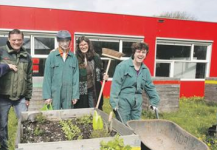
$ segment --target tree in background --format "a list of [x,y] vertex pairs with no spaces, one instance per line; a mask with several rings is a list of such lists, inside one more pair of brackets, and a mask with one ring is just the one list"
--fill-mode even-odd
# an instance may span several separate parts
[[161,14],[155,17],[171,18],[175,19],[190,20],[196,20],[198,19],[194,16],[186,12],[176,11],[174,12],[164,12]]

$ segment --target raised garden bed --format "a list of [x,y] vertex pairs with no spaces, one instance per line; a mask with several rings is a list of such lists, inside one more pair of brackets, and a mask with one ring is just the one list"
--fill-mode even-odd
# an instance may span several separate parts
[[[115,119],[112,119],[112,132],[110,132],[110,137],[106,137],[100,136],[102,138],[92,138],[100,135],[92,135],[93,130],[92,125],[89,121],[93,118],[85,119],[84,116],[88,116],[93,115],[95,109],[91,108],[87,109],[78,109],[64,110],[46,111],[42,112],[38,111],[26,112],[22,113],[22,116],[18,124],[18,129],[16,141],[16,147],[20,150],[56,150],[54,149],[63,150],[75,149],[78,150],[100,150],[100,141],[107,141],[111,140],[116,133],[120,135],[121,138],[123,138],[125,144],[135,147],[139,147],[141,142],[139,136],[134,134],[132,130],[131,130],[126,126]],[[75,136],[68,138],[64,132],[63,128],[65,124],[69,123],[75,125],[79,128],[80,132]],[[108,115],[105,113],[97,109],[98,114],[101,116],[105,125],[108,123]],[[40,122],[40,118],[38,119],[39,114],[46,118],[47,120]],[[79,122],[79,118],[82,118],[81,120]],[[78,129],[76,127],[73,131]],[[104,133],[99,133],[104,135]]]
[[93,119],[92,115],[85,115],[81,117],[71,119],[67,120],[55,121],[50,121],[46,119],[40,111],[34,120],[28,120],[22,121],[23,128],[23,132],[21,140],[21,143],[33,143],[48,142],[65,141],[70,140],[87,139],[103,137],[111,137],[115,136],[117,132],[113,130],[109,131],[108,125],[104,124],[104,128],[99,130],[94,130],[92,121]]

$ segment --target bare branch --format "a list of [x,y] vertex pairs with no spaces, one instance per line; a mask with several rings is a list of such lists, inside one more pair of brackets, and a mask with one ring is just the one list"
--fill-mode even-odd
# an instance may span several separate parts
[[176,19],[191,20],[197,20],[197,18],[190,14],[186,12],[174,11],[176,12],[164,12],[156,17],[171,18]]

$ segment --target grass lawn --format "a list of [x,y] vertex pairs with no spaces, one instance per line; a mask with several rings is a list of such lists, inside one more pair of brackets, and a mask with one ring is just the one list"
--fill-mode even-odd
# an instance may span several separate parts
[[[159,115],[161,119],[164,119],[172,121],[176,123],[184,129],[204,142],[210,147],[210,150],[217,150],[217,137],[215,138],[207,136],[207,129],[212,125],[217,123],[217,104],[209,103],[204,102],[204,100],[200,98],[195,97],[193,98],[188,99],[183,97],[180,101],[180,107],[179,111],[171,113],[160,113]],[[10,110],[9,119],[9,142],[10,150],[14,150],[14,145],[16,130],[17,125],[17,121],[15,116],[13,110]],[[112,109],[111,108],[109,104],[109,99],[105,97],[103,108],[105,112],[109,114]],[[142,119],[150,119],[155,118],[155,115],[151,112],[145,112],[145,110],[142,114]]]
[[9,146],[9,150],[14,150],[15,148],[15,141],[16,137],[14,136],[16,136],[17,128],[18,121],[16,117],[13,109],[10,109],[9,116],[8,127],[9,143],[8,142]]

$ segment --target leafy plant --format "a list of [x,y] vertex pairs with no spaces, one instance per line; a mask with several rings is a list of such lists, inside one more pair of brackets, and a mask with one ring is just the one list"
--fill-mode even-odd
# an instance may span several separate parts
[[217,148],[217,137],[212,137],[208,136],[204,139],[206,142],[206,143],[211,149],[216,150]]
[[101,129],[97,130],[93,130],[91,133],[90,138],[96,138],[109,137],[110,135],[106,129]]
[[102,117],[98,114],[96,110],[94,111],[93,120],[93,129],[96,130],[103,129],[103,124]]
[[84,124],[85,125],[93,123],[92,122],[92,116],[90,115],[84,115],[84,116],[77,118],[76,123],[79,124]]
[[68,140],[72,140],[73,138],[78,137],[77,139],[82,139],[81,131],[80,130],[77,126],[72,124],[72,120],[68,120],[64,121],[60,121],[60,125],[62,126],[62,129],[65,135],[65,136]]
[[123,139],[118,136],[120,135],[116,135],[113,140],[109,141],[110,142],[101,141],[100,144],[101,148],[100,146],[100,150],[131,150],[132,148],[131,146],[127,145],[125,147]]
[[38,136],[43,134],[44,132],[45,131],[41,130],[39,126],[37,126],[34,131],[34,135]]
[[46,122],[46,117],[42,115],[44,114],[40,113],[36,116],[35,120],[39,123],[41,123],[41,124]]

